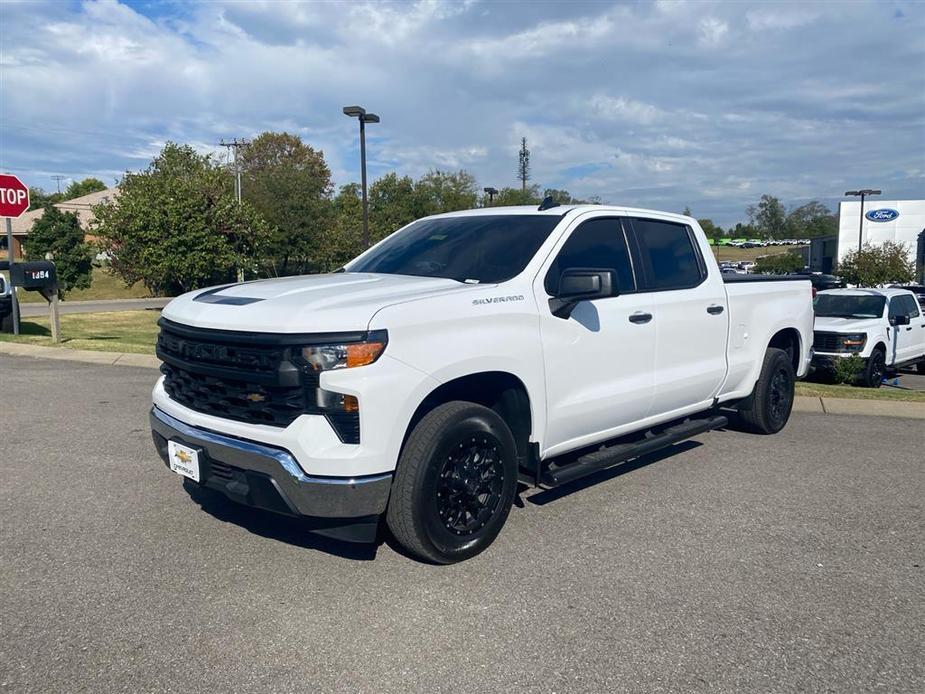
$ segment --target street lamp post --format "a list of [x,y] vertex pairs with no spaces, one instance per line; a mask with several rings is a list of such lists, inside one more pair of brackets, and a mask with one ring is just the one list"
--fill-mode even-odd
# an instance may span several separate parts
[[355,117],[359,120],[360,136],[361,170],[362,203],[363,211],[363,240],[364,248],[368,248],[370,244],[368,221],[367,180],[366,165],[365,130],[365,123],[379,123],[380,119],[378,115],[371,113],[367,113],[365,108],[358,106],[348,106],[343,108],[343,113],[349,117]]
[[493,198],[498,192],[497,188],[491,187],[486,187],[482,189],[485,193],[489,195],[489,206],[492,206],[493,202]]
[[860,196],[859,236],[859,243],[858,247],[859,253],[862,249],[863,244],[862,242],[864,211],[864,201],[866,196],[871,195],[880,195],[882,190],[870,189],[860,189],[862,190],[850,191],[845,191],[846,196]]

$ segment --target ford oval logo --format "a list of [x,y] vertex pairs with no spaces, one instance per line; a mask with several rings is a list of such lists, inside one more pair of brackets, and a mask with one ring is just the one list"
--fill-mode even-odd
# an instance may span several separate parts
[[888,208],[882,208],[868,211],[865,216],[869,221],[876,222],[886,222],[894,220],[899,217],[899,213],[897,210]]

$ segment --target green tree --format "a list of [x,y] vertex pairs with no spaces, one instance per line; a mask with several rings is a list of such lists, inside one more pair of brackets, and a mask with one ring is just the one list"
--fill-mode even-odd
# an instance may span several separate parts
[[834,235],[838,233],[838,223],[837,218],[828,207],[815,199],[791,210],[786,217],[786,235],[791,238],[810,238],[822,236]]
[[525,192],[524,190],[508,187],[502,188],[494,197],[494,206],[531,205],[538,205],[542,202],[542,198],[538,185],[530,185]]
[[903,243],[887,241],[876,245],[865,244],[862,249],[850,251],[838,265],[837,273],[845,282],[862,287],[875,287],[886,284],[911,282],[915,273],[915,265]]
[[87,177],[80,181],[72,181],[63,194],[63,200],[69,200],[100,191],[106,190],[107,186],[99,179],[92,177]]
[[333,201],[332,222],[321,231],[318,255],[319,270],[323,272],[331,272],[341,267],[364,250],[362,240],[362,205],[360,184],[351,183],[341,187],[340,191]]
[[392,172],[375,181],[369,189],[369,210],[371,239],[374,243],[423,215],[418,203],[413,180],[407,176],[400,176]]
[[722,228],[714,224],[713,220],[707,218],[697,220],[699,224],[708,238],[719,239],[724,237],[724,232]]
[[786,210],[778,198],[766,194],[761,196],[760,201],[754,205],[749,205],[746,209],[750,222],[757,230],[761,236],[768,238],[784,238],[786,231]]
[[799,271],[803,269],[805,265],[802,257],[794,253],[783,253],[763,256],[757,259],[756,264],[756,271],[765,274],[786,274]]
[[42,188],[31,186],[29,188],[29,197],[30,205],[28,209],[30,211],[44,208],[49,205],[57,203],[64,199],[63,193],[47,193]]
[[59,293],[62,297],[69,291],[88,288],[91,284],[92,272],[92,249],[85,241],[84,231],[76,214],[71,212],[64,212],[49,204],[41,217],[34,222],[23,244],[26,256],[31,259],[44,259],[48,253],[52,254],[61,287]]
[[232,182],[224,168],[216,164],[210,155],[200,155],[188,145],[168,144],[143,172],[127,173],[119,185],[118,199],[94,206],[94,228],[103,249],[110,254],[113,271],[129,285],[141,280],[155,295],[180,289],[184,291],[233,279],[238,268],[246,268],[253,273],[266,250],[267,227],[249,204],[237,204],[232,193]]
[[333,190],[330,171],[321,152],[303,143],[299,136],[286,133],[264,132],[239,151],[239,164],[242,174],[243,196],[269,225],[271,230],[267,252],[272,261],[272,274],[282,275],[302,273],[318,269],[322,263],[319,253],[319,238],[332,222],[333,211],[331,201]]
[[419,216],[423,216],[475,208],[478,202],[478,190],[475,178],[469,173],[463,170],[455,172],[445,172],[438,170],[433,170],[421,177],[414,185],[415,208]]

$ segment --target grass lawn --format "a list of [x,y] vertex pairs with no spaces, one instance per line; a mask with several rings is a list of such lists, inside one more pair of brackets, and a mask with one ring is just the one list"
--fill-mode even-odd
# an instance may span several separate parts
[[713,246],[712,249],[717,261],[731,261],[735,262],[744,261],[754,261],[760,256],[781,254],[788,252],[792,249],[797,248],[797,246],[773,246],[754,248],[738,248],[730,246]]
[[[76,290],[67,294],[65,301],[149,298],[151,294],[141,282],[127,288],[121,279],[102,268],[95,268],[93,270],[91,285],[87,290]],[[37,292],[25,291],[19,293],[21,303],[45,303],[44,298]]]
[[865,388],[848,385],[823,384],[810,382],[797,382],[796,387],[796,394],[803,396],[839,398],[920,402],[925,403],[925,392],[912,391],[885,385],[878,389]]
[[[158,329],[156,324],[161,312],[153,310],[64,315],[60,316],[62,341],[59,346],[63,348],[103,351],[153,354]],[[27,318],[21,322],[21,336],[16,336],[6,333],[0,333],[0,341],[15,342],[52,346],[48,318]]]

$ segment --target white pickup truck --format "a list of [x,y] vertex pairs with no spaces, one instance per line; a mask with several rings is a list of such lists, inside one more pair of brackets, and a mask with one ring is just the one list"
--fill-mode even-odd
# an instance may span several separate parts
[[824,371],[832,369],[836,360],[856,355],[863,360],[863,369],[858,376],[859,384],[873,388],[879,388],[888,370],[916,365],[920,373],[925,373],[925,318],[913,292],[900,288],[878,289],[857,288],[853,289],[836,289],[819,292],[815,299],[814,367]]
[[151,422],[155,444],[166,465],[193,483],[212,488],[244,504],[312,519],[308,524],[322,534],[355,541],[373,541],[382,515],[396,539],[413,555],[445,564],[469,558],[490,545],[507,519],[519,482],[552,488],[727,423],[720,407],[738,408],[737,420],[756,432],[770,434],[784,428],[791,412],[795,379],[807,373],[811,360],[813,313],[810,283],[804,279],[721,275],[701,227],[690,217],[646,210],[604,206],[556,206],[549,201],[537,207],[489,208],[428,217],[406,226],[363,253],[337,273],[257,281],[191,292],[171,302],[163,312],[157,350],[164,374],[154,389]]

